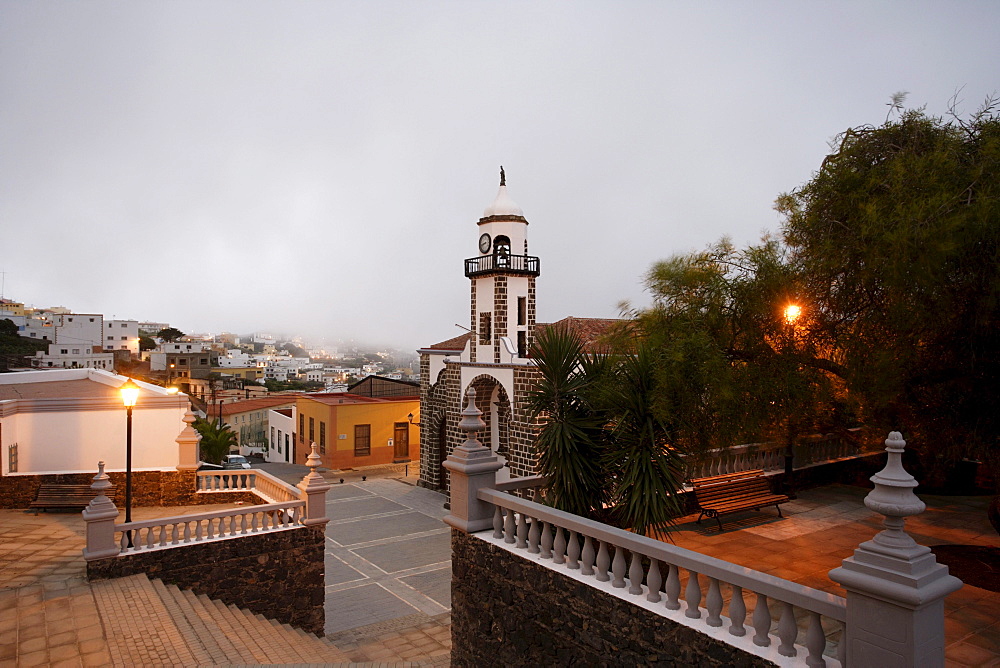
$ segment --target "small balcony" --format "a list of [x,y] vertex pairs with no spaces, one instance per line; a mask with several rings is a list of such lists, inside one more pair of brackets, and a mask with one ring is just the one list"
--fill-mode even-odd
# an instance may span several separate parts
[[539,258],[535,256],[496,253],[489,255],[481,256],[465,260],[465,275],[470,278],[494,273],[533,276],[538,276],[540,272],[540,265]]

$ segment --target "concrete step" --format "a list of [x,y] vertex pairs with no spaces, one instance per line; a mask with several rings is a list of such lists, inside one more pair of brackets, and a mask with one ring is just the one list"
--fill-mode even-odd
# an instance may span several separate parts
[[[153,588],[157,591],[167,610],[171,615],[178,627],[196,661],[200,663],[213,663],[225,658],[226,654],[214,642],[206,642],[206,637],[211,641],[211,635],[204,630],[204,623],[190,606],[190,602],[184,599],[183,593],[178,588],[164,583],[158,579],[151,580]],[[188,624],[179,623],[183,618]]]
[[145,574],[94,582],[91,587],[104,628],[112,665],[196,665],[201,663],[189,645],[191,637],[190,627],[183,618],[176,618],[176,610],[170,610]]

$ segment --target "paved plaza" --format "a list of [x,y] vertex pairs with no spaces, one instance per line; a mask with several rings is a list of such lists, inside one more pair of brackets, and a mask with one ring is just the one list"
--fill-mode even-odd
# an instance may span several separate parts
[[[326,472],[333,486],[327,496],[326,567],[326,632],[341,662],[444,666],[450,662],[450,532],[442,522],[444,496],[399,479],[403,471],[389,468],[381,471]],[[109,603],[113,598],[85,581],[82,554],[84,525],[79,513],[33,513],[16,510],[0,510],[0,667],[42,665],[95,666],[127,664],[118,642],[119,629],[130,622]],[[879,530],[880,518],[862,505],[867,488],[835,485],[801,492],[796,500],[782,506],[784,519],[769,510],[726,517],[721,533],[713,519],[696,524],[694,516],[680,519],[672,536],[678,545],[843,596],[826,573]],[[967,585],[946,600],[947,666],[1000,666],[1000,594]],[[958,544],[996,547],[999,543],[985,516],[986,497],[938,497],[921,495],[929,510],[907,521],[907,528],[917,541],[926,545]],[[137,520],[176,514],[185,508],[138,508]],[[267,468],[288,481],[299,480],[305,467]],[[169,648],[150,645],[149,656],[174,656]],[[186,510],[205,513],[214,506],[198,506]]]
[[[795,500],[781,506],[783,519],[772,509],[726,516],[721,533],[714,519],[705,519],[696,524],[697,514],[679,520],[671,536],[676,545],[844,597],[845,591],[828,577],[828,572],[852,554],[857,546],[882,530],[882,516],[864,507],[863,499],[871,489],[840,484],[802,491]],[[968,584],[945,600],[946,665],[958,668],[966,666],[1000,666],[1000,594]],[[988,496],[936,496],[919,494],[927,506],[925,513],[906,519],[906,531],[920,544],[932,547],[950,544],[998,547],[1000,542],[987,517]]]

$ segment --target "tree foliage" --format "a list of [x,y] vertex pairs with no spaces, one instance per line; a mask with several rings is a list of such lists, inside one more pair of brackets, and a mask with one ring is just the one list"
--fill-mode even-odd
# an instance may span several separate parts
[[784,308],[796,302],[799,278],[782,245],[775,239],[766,239],[759,245],[737,250],[726,239],[703,252],[677,256],[657,264],[648,272],[646,284],[653,297],[652,307],[633,313],[655,356],[651,363],[657,380],[654,390],[656,413],[665,426],[670,442],[693,455],[733,444],[775,439],[789,441],[802,431],[838,429],[849,425],[842,385],[836,378],[839,367],[822,339],[813,336],[808,317],[789,323]]
[[185,333],[173,327],[168,327],[163,329],[162,329],[156,333],[156,337],[168,342],[173,342],[185,336]]
[[677,493],[683,480],[678,452],[669,441],[668,431],[653,409],[654,376],[651,351],[642,342],[628,341],[627,345],[595,353],[586,353],[580,340],[568,329],[552,327],[537,329],[532,353],[542,378],[528,399],[532,413],[541,423],[537,444],[540,472],[549,478],[546,500],[553,506],[577,514],[609,521],[642,534],[662,535],[680,511]]
[[816,328],[840,359],[849,388],[863,405],[865,421],[875,427],[903,429],[947,460],[964,454],[995,455],[1000,425],[1000,318],[1000,120],[989,104],[969,120],[932,118],[921,111],[905,111],[897,120],[878,127],[855,127],[840,135],[837,149],[805,185],[778,200],[778,209],[785,216],[784,233],[803,292],[815,312]]
[[225,455],[229,454],[231,448],[238,444],[236,435],[227,424],[220,424],[216,421],[197,418],[193,426],[201,435],[200,447],[201,451],[201,458],[208,463],[220,464]]
[[601,422],[587,398],[593,379],[584,372],[582,365],[583,355],[581,342],[566,330],[549,327],[536,330],[534,355],[541,378],[529,395],[528,406],[541,425],[536,445],[539,455],[539,473],[548,477],[547,500],[556,508],[591,518],[600,511],[608,497],[601,468],[601,453],[599,445]]
[[145,351],[154,350],[157,346],[156,342],[151,337],[144,335],[140,335],[139,340],[139,351]]
[[9,355],[20,355],[24,356],[33,355],[38,351],[44,351],[48,349],[49,341],[41,341],[20,336],[18,332],[18,327],[13,321],[8,318],[2,318],[0,321],[0,354]]
[[[677,256],[655,265],[646,277],[654,305],[633,315],[655,353],[655,407],[672,443],[690,452],[762,440],[783,440],[789,444],[810,431],[836,431],[860,422],[879,432],[902,429],[917,447],[933,453],[927,465],[944,464],[960,456],[996,457],[1000,422],[1000,168],[1000,121],[989,107],[966,121],[930,117],[920,111],[902,111],[881,126],[848,129],[814,176],[796,191],[780,196],[776,207],[784,217],[782,235],[739,250],[725,240],[699,253]],[[789,302],[802,306],[802,317],[790,324],[782,315]]]

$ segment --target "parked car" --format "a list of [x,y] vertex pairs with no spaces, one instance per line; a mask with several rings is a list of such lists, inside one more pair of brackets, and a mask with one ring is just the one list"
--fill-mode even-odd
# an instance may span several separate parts
[[243,455],[228,455],[223,458],[222,463],[222,468],[228,470],[237,469],[248,469],[252,468],[251,465]]

